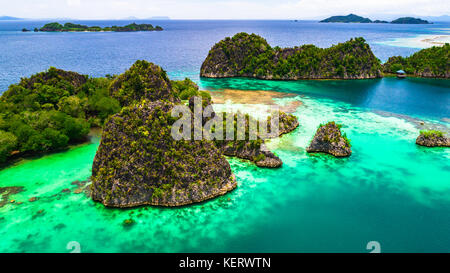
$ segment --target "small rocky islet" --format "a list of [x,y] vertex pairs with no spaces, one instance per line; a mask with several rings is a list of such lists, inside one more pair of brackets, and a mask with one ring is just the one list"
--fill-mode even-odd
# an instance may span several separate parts
[[421,131],[419,136],[417,137],[416,142],[417,145],[428,147],[450,147],[450,138],[446,137],[444,133],[444,132],[433,130],[429,130],[427,131]]
[[[299,122],[295,116],[280,111],[278,112],[279,124],[278,133],[276,136],[272,136],[270,123],[271,121],[272,115],[268,116],[266,121],[267,127],[267,134],[263,137],[258,131],[256,134],[255,139],[250,139],[249,134],[250,123],[256,124],[257,120],[247,114],[241,114],[244,121],[243,128],[245,128],[244,139],[240,140],[214,140],[218,148],[227,156],[248,160],[254,162],[258,167],[273,168],[278,168],[282,166],[282,160],[272,152],[265,147],[265,140],[271,137],[278,137],[293,131],[299,126]],[[235,114],[233,118],[233,128],[234,132],[237,132],[238,120],[238,114]],[[213,102],[208,98],[202,98],[202,108],[204,108],[208,106]],[[189,104],[191,111],[194,111],[194,97],[190,97]],[[227,131],[227,123],[223,122],[223,132]],[[209,119],[203,118],[202,122],[203,126]],[[226,121],[227,113],[223,113],[223,119]],[[211,116],[212,117],[217,116],[214,111]]]
[[[255,163],[258,167],[271,168],[277,168],[281,167],[283,163],[281,159],[267,148],[265,144],[266,138],[271,136],[266,136],[264,137],[258,134],[257,139],[255,140],[225,141],[216,141],[218,145],[222,150],[225,155],[249,160]],[[280,111],[278,114],[279,118],[279,129],[278,136],[272,136],[275,137],[282,136],[282,135],[293,131],[300,125],[296,117]],[[246,114],[245,119],[246,124],[245,128],[247,128],[252,117],[247,115]],[[270,135],[270,120],[272,116],[267,117],[267,131]]]
[[309,153],[325,153],[330,154],[336,157],[348,157],[352,154],[350,140],[346,136],[341,133],[341,129],[342,125],[336,123],[333,121],[323,125],[320,125],[314,137],[309,146],[306,150]]

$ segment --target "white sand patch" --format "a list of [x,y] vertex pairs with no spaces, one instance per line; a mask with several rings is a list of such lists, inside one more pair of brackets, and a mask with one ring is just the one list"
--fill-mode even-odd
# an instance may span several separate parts
[[414,37],[402,38],[396,38],[391,40],[376,42],[378,44],[388,45],[393,46],[402,47],[419,48],[423,49],[424,48],[428,48],[434,46],[442,46],[446,43],[450,43],[450,35],[442,34],[443,35],[429,34],[424,35],[419,35]]

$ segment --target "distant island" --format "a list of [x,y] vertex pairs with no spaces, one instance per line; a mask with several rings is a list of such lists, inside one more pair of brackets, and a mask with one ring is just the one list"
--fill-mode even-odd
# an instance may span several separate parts
[[21,18],[14,17],[8,16],[0,16],[0,20],[24,20]]
[[421,18],[405,17],[401,17],[403,18],[399,18],[391,22],[393,24],[431,24],[428,21],[420,19]]
[[[389,23],[388,21],[378,20],[372,21],[371,19],[363,17],[354,14],[350,14],[346,16],[333,16],[320,21],[322,23]],[[419,19],[421,18],[406,17],[402,17],[392,21],[391,24],[431,24],[431,23],[425,20]]]
[[[70,23],[66,23],[63,25],[54,21],[53,23],[49,23],[45,25],[39,29],[35,28],[34,32],[42,31],[40,32],[98,32],[102,31],[121,32],[149,31],[161,31],[164,29],[159,26],[154,26],[150,24],[138,24],[134,23],[124,26],[120,26],[104,27],[104,28],[97,26],[89,26],[78,24]],[[23,32],[31,31],[27,29],[22,29]]]
[[328,18],[321,21],[319,22],[327,23],[331,22],[332,23],[373,23],[371,22],[373,21],[368,18],[362,17],[354,14],[350,14],[346,16],[333,16]]

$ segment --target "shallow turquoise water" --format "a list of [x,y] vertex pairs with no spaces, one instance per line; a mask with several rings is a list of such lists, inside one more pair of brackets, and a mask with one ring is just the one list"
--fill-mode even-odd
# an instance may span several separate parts
[[[175,209],[147,207],[127,210],[107,209],[93,202],[83,194],[75,194],[73,180],[88,180],[99,139],[93,138],[92,143],[73,148],[69,151],[23,162],[0,171],[0,186],[24,186],[26,191],[9,197],[17,202],[0,208],[0,252],[69,252],[65,245],[71,241],[80,242],[82,252],[368,252],[365,245],[370,241],[379,241],[383,252],[450,252],[450,150],[443,148],[427,149],[414,145],[419,129],[415,120],[395,115],[378,114],[356,103],[329,99],[307,93],[312,88],[306,88],[305,92],[301,90],[298,97],[278,99],[279,105],[291,100],[301,100],[303,104],[296,113],[301,125],[296,131],[277,140],[272,140],[268,145],[283,159],[284,167],[276,170],[260,169],[245,161],[229,159],[238,181],[238,189],[224,196],[201,204]],[[338,159],[325,155],[306,155],[305,149],[319,124],[332,119],[345,125],[343,129],[352,141],[354,154],[349,159]],[[449,131],[448,123],[427,118],[427,126],[439,126]],[[291,85],[299,83],[285,83],[278,91],[295,91]],[[236,85],[216,85],[221,88],[232,87],[243,90],[247,85],[233,83]],[[124,227],[121,222],[131,218],[137,223],[130,227]],[[40,197],[37,202],[28,202],[29,197]],[[71,193],[62,193],[65,188],[71,189]]]

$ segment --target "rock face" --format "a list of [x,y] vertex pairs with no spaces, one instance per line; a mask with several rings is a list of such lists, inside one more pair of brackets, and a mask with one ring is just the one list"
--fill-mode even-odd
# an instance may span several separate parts
[[321,125],[317,131],[310,145],[307,149],[307,153],[312,153],[321,152],[330,154],[336,157],[349,157],[352,153],[349,141],[346,137],[341,135],[340,126],[334,122],[330,122],[325,125]]
[[109,120],[105,126],[100,146],[94,159],[91,192],[93,199],[111,207],[131,207],[143,205],[172,206],[180,206],[202,201],[222,195],[234,189],[237,185],[229,164],[219,149],[215,146],[214,142],[205,140],[199,141],[175,141],[171,135],[171,125],[176,120],[169,115],[174,104],[162,101],[150,102],[145,102],[125,108]]
[[204,77],[217,78],[236,77],[240,75],[239,72],[244,70],[250,57],[262,54],[271,48],[265,39],[255,34],[240,33],[231,38],[229,36],[212,47],[208,55],[201,68],[201,76]]
[[430,147],[450,147],[450,138],[443,136],[445,135],[441,132],[435,131],[422,131],[416,140],[416,144],[423,146]]
[[167,100],[171,102],[179,102],[179,99],[175,95],[172,89],[170,81],[167,76],[166,72],[159,66],[146,61],[141,60],[134,63],[132,67],[124,73],[117,77],[112,83],[110,88],[110,92],[113,97],[119,100],[121,104],[126,106],[144,99],[152,101],[161,100]]
[[271,80],[328,79],[357,79],[378,78],[382,77],[380,61],[374,56],[369,46],[363,38],[356,38],[340,44],[324,49],[309,45],[304,45],[300,47],[282,49],[277,47],[273,48],[261,37],[254,34],[240,33],[231,38],[226,38],[213,46],[203,64],[200,73],[202,77],[216,78],[237,77],[247,77]]

